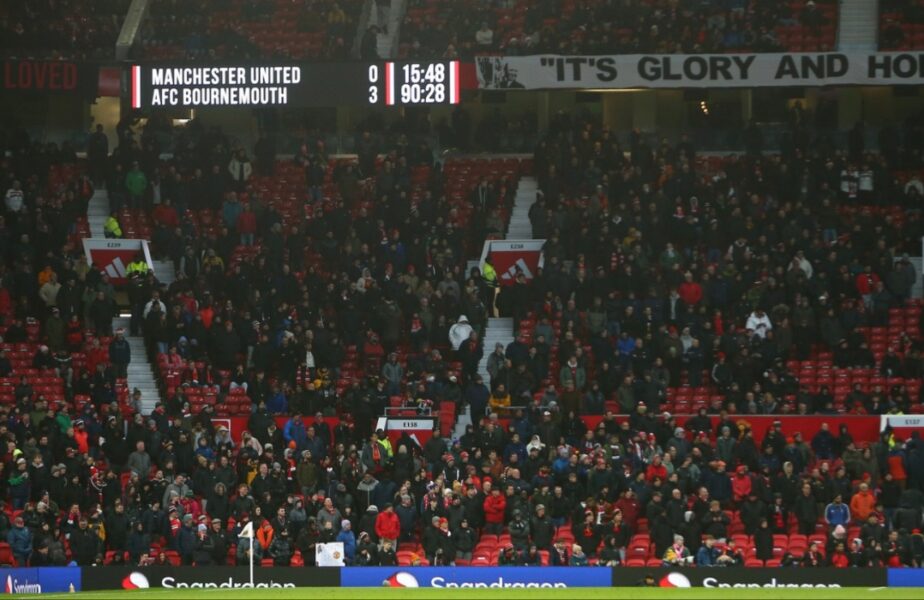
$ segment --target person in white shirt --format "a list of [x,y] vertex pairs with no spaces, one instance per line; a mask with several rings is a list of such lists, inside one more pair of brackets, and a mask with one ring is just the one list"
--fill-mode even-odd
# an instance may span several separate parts
[[489,27],[487,23],[483,22],[480,29],[475,33],[475,41],[480,46],[492,46],[494,33]]
[[462,343],[468,339],[473,329],[469,323],[467,317],[461,314],[458,320],[449,330],[449,340],[454,350],[458,350]]
[[863,164],[858,174],[858,186],[860,201],[866,203],[872,201],[874,196],[874,174],[869,165]]
[[751,337],[756,336],[762,339],[766,338],[767,332],[773,329],[772,323],[767,315],[761,308],[756,308],[748,318],[746,324],[746,330]]
[[162,313],[166,313],[166,307],[164,303],[160,300],[158,291],[154,291],[152,294],[152,298],[145,305],[143,312],[143,317],[146,319],[151,311],[152,311],[155,305],[159,307],[159,308]]
[[22,191],[20,182],[17,180],[13,182],[12,187],[7,190],[5,197],[5,205],[8,212],[13,213],[18,213],[22,211],[24,204],[24,195]]
[[805,256],[803,251],[799,250],[794,257],[790,265],[789,270],[798,269],[802,270],[804,272],[806,279],[811,279],[814,272],[812,265]]
[[912,189],[920,196],[924,196],[924,184],[917,175],[913,175],[904,186],[904,192],[906,195],[911,193]]

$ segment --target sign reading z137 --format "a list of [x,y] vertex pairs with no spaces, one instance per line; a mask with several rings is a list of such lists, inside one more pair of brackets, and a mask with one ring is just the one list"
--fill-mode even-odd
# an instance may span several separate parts
[[411,62],[388,62],[374,63],[322,63],[193,65],[189,64],[132,65],[129,79],[131,104],[132,108],[177,108],[285,106],[298,107],[353,105],[377,105],[384,106],[457,104],[460,98],[459,61]]

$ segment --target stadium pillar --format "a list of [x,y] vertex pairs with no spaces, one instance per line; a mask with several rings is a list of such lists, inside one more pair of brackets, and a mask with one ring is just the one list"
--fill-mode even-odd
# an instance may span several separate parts
[[547,131],[549,123],[550,104],[548,91],[542,91],[537,93],[537,105],[536,110],[538,122],[537,123],[537,131]]
[[863,98],[860,88],[853,88],[843,87],[838,90],[838,129],[848,130],[854,126],[857,122],[863,118]]
[[632,102],[633,128],[643,131],[653,131],[657,129],[657,92],[652,90],[643,90],[631,94]]
[[751,89],[745,89],[740,91],[741,117],[743,123],[747,123],[751,120],[753,112],[753,93]]

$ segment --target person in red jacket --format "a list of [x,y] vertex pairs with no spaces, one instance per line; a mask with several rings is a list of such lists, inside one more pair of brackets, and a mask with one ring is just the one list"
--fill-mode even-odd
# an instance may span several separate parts
[[732,488],[734,499],[736,503],[744,502],[751,492],[753,483],[747,466],[742,464],[737,467],[735,474],[731,478]]
[[646,480],[651,483],[655,478],[659,478],[663,481],[667,480],[668,475],[666,467],[662,463],[660,455],[655,454],[652,459],[652,462],[648,466],[646,470]]
[[237,220],[237,227],[240,238],[241,245],[248,246],[252,246],[254,242],[254,236],[257,230],[257,223],[256,214],[251,210],[250,203],[246,203]]
[[872,266],[866,265],[863,272],[857,275],[855,279],[855,283],[857,290],[862,297],[865,305],[870,309],[872,301],[872,296],[880,279],[876,273],[872,272]]
[[688,306],[695,306],[701,301],[703,294],[702,288],[700,284],[694,281],[692,273],[688,272],[684,276],[685,280],[678,288],[678,294],[683,302]]
[[180,223],[176,209],[173,207],[170,199],[166,198],[161,203],[156,206],[152,212],[152,219],[157,223],[162,225],[166,228],[171,230],[179,227]]
[[844,542],[838,542],[835,547],[835,549],[828,558],[828,562],[831,567],[846,568],[850,566],[850,559],[845,550]]
[[397,541],[400,535],[400,521],[394,510],[393,504],[385,504],[383,511],[378,514],[375,524],[375,532],[379,539],[380,548],[388,541],[392,547],[397,547]]
[[483,505],[485,516],[485,532],[494,535],[500,535],[504,527],[504,519],[506,504],[506,499],[501,493],[500,488],[492,488],[490,494],[485,499]]
[[641,509],[641,505],[632,489],[627,489],[621,493],[621,497],[615,503],[614,508],[622,512],[623,520],[632,530],[637,530],[637,524]]

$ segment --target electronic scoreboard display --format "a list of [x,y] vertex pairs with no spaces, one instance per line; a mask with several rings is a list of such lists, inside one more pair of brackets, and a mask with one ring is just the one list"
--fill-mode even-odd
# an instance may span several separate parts
[[325,63],[234,64],[203,65],[190,63],[132,65],[127,80],[132,107],[141,109],[154,108],[256,107],[270,106],[313,107],[346,105],[355,106],[400,106],[458,104],[460,96],[459,61],[385,61],[381,62]]

